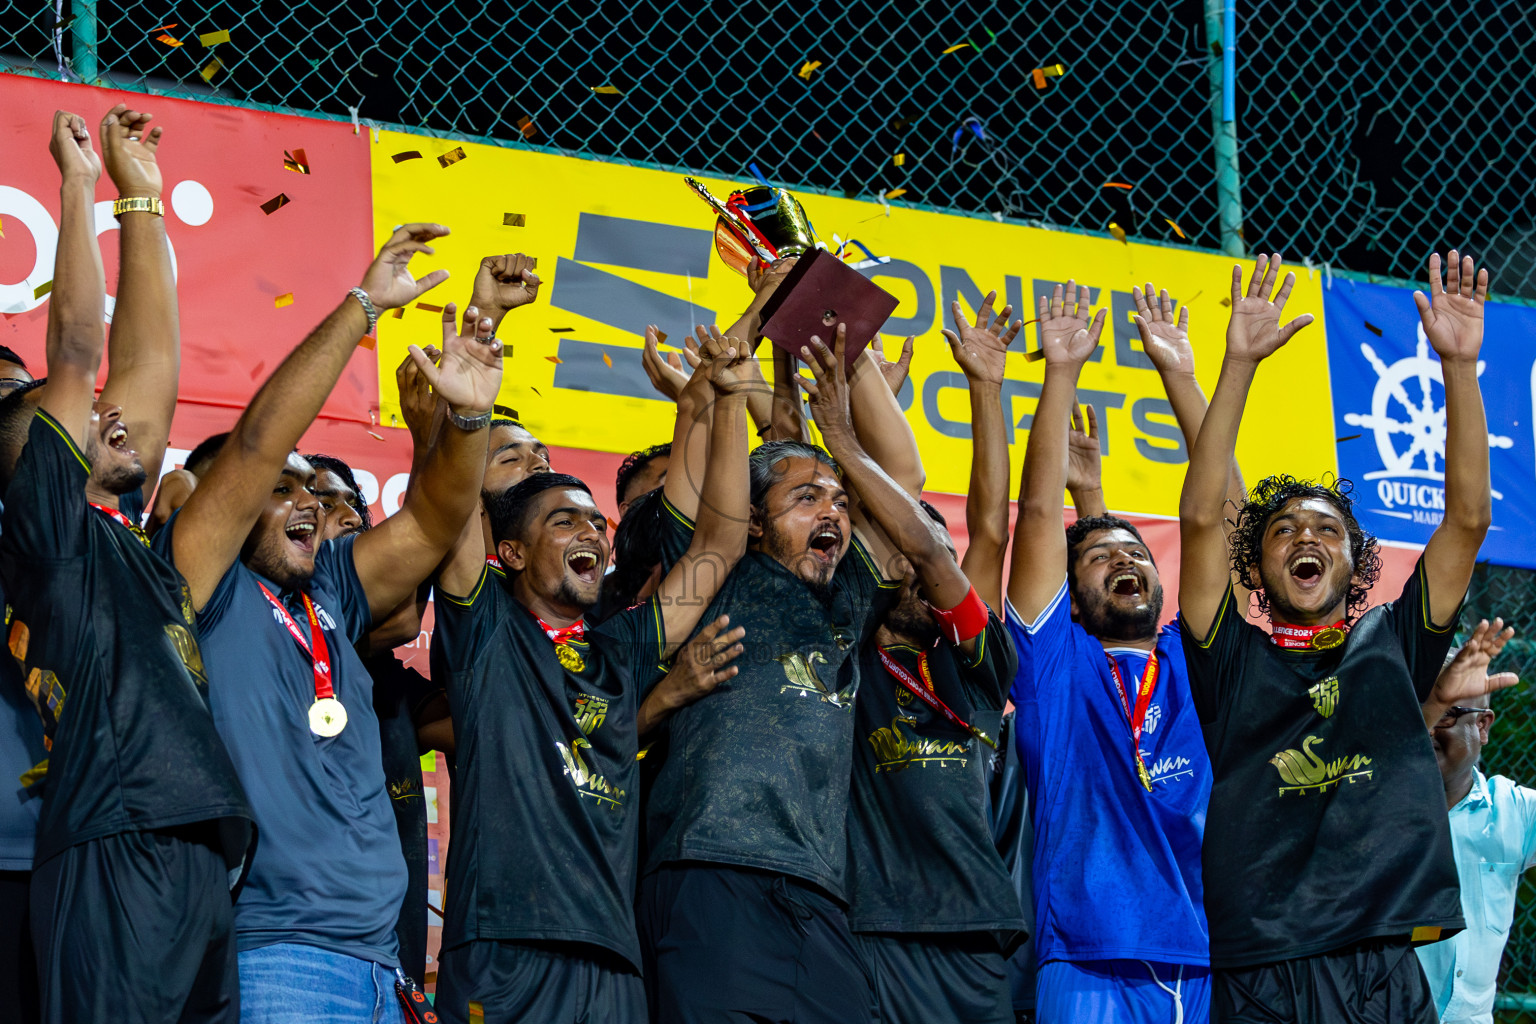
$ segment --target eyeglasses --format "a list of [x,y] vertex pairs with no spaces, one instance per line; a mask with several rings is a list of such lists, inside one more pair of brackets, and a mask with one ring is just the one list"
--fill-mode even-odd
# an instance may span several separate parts
[[1448,708],[1437,722],[1434,728],[1448,728],[1454,725],[1463,715],[1487,713],[1492,709],[1461,706],[1453,706]]

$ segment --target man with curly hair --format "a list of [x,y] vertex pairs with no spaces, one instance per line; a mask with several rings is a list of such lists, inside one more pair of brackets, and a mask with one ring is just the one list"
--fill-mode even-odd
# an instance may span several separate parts
[[[1245,292],[1240,268],[1234,268],[1226,352],[1219,381],[1192,455],[1180,506],[1182,551],[1180,607],[1190,680],[1215,775],[1202,851],[1214,983],[1213,1020],[1220,1022],[1434,1022],[1436,1006],[1411,947],[1461,931],[1463,922],[1441,783],[1420,710],[1442,665],[1491,511],[1487,427],[1477,377],[1488,276],[1452,250],[1444,287],[1438,253],[1429,257],[1430,297],[1415,292],[1425,336],[1440,358],[1445,392],[1445,514],[1397,602],[1362,611],[1379,568],[1376,540],[1360,528],[1346,482],[1313,484],[1280,475],[1260,482],[1239,512],[1229,551],[1222,535],[1226,481],[1246,397],[1258,366],[1312,320],[1307,314],[1281,327],[1280,316],[1295,279],[1289,273],[1275,292],[1280,258],[1261,256]],[[1233,585],[1251,588],[1274,625],[1269,635],[1245,619]]]

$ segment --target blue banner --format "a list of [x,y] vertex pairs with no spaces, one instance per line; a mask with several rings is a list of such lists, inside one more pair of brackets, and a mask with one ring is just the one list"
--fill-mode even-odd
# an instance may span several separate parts
[[[1324,301],[1339,474],[1353,481],[1361,525],[1384,540],[1424,545],[1443,516],[1445,439],[1444,392],[1439,359],[1426,341],[1410,289],[1334,279],[1324,293]],[[1487,413],[1493,493],[1493,524],[1479,558],[1497,564],[1536,568],[1536,410],[1532,405],[1536,368],[1536,309],[1490,302],[1486,308],[1486,328],[1478,374]]]

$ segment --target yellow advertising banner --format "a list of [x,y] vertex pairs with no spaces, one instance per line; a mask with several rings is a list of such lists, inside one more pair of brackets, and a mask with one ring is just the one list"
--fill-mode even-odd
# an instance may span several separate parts
[[[490,254],[522,251],[538,258],[540,301],[511,315],[500,332],[510,354],[501,398],[548,444],[621,453],[670,439],[673,409],[651,390],[639,359],[645,325],[656,322],[676,345],[692,323],[731,324],[752,298],[745,282],[714,255],[712,213],[673,173],[384,131],[372,151],[374,224],[380,244],[400,222],[437,220],[453,230],[415,270],[447,267],[453,279],[422,300],[434,306],[467,302],[479,259]],[[900,398],[922,449],[931,491],[965,492],[971,453],[967,388],[939,331],[949,325],[949,302],[958,297],[969,313],[992,288],[1014,305],[1016,319],[1032,319],[1037,295],[1070,278],[1091,288],[1094,304],[1110,311],[1100,348],[1083,372],[1078,399],[1097,407],[1108,506],[1147,515],[1175,515],[1187,454],[1155,371],[1142,350],[1133,321],[1131,290],[1150,280],[1188,306],[1199,378],[1211,392],[1221,360],[1232,259],[1000,223],[845,199],[806,194],[801,199],[822,240],[850,237],[887,262],[863,270],[901,302],[881,340],[893,359],[907,334],[917,336],[911,376]],[[1249,481],[1278,470],[1313,477],[1336,468],[1321,278],[1297,266],[1298,283],[1285,313],[1312,313],[1317,321],[1263,367],[1250,400],[1238,455]],[[410,344],[441,343],[440,313],[414,308],[380,323],[381,420],[387,427],[400,423],[394,372]],[[1039,346],[1035,327],[1027,325],[1009,362],[1004,396],[1016,482],[1045,365],[1023,355]],[[721,199],[743,183],[703,178]]]

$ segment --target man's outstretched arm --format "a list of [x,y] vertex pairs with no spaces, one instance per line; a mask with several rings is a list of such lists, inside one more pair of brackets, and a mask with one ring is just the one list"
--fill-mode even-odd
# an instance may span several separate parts
[[[154,491],[159,476],[178,395],[180,340],[175,280],[163,215],[128,210],[119,216],[120,272],[112,327],[108,339],[108,374],[100,400],[121,407],[130,440],[146,470],[145,497]],[[164,129],[148,127],[152,116],[119,103],[106,114],[100,125],[104,164],[121,198],[161,199],[162,179],[156,156]]]
[[77,447],[84,451],[90,429],[95,383],[103,350],[105,288],[103,267],[95,233],[93,209],[94,188],[102,169],[82,117],[59,110],[54,117],[50,150],[60,172],[61,219],[46,335],[47,380],[40,406],[68,432]]
[[1307,313],[1281,327],[1280,316],[1294,284],[1294,274],[1287,273],[1277,292],[1274,288],[1282,259],[1278,255],[1260,256],[1245,292],[1240,266],[1233,266],[1231,286],[1232,313],[1226,336],[1226,350],[1217,387],[1196,439],[1181,495],[1180,508],[1181,561],[1179,609],[1193,637],[1208,637],[1231,580],[1231,565],[1223,522],[1238,432],[1249,391],[1259,363],[1279,349],[1314,318]]
[[[282,362],[257,393],[237,423],[205,478],[201,480],[180,513],[173,540],[175,562],[190,586],[195,609],[202,609],[237,556],[287,457],[313,421],[369,325],[363,302],[351,294]],[[434,271],[418,282],[410,274],[408,264],[413,254],[434,252],[426,243],[449,232],[437,224],[408,224],[397,230],[365,273],[361,288],[377,312],[403,306],[447,278],[447,270]]]
[[375,618],[388,614],[430,574],[466,529],[480,525],[473,516],[484,475],[491,414],[502,381],[502,344],[492,336],[492,320],[479,317],[476,307],[467,309],[462,333],[455,333],[455,305],[449,303],[443,318],[443,349],[440,364],[435,366],[422,350],[412,347],[416,368],[448,409],[447,419],[433,441],[399,512],[356,539],[353,562]]
[[1066,577],[1068,553],[1062,517],[1062,502],[1068,478],[1068,429],[1076,404],[1076,388],[1081,368],[1098,345],[1106,313],[1102,309],[1090,319],[1089,291],[1069,281],[1064,289],[1058,284],[1050,298],[1040,297],[1041,346],[1046,362],[1044,385],[1029,434],[1020,486],[1014,541],[1014,557],[1008,583],[1008,600],[1026,623],[1034,623],[1056,595]]
[[1476,557],[1491,522],[1492,512],[1487,422],[1477,374],[1489,280],[1487,268],[1475,269],[1472,258],[1451,250],[1447,256],[1443,286],[1439,253],[1429,256],[1430,295],[1413,293],[1427,339],[1440,359],[1445,393],[1445,514],[1426,545],[1423,557],[1432,625],[1448,627],[1460,606],[1470,580]]
[[959,301],[953,302],[951,310],[955,331],[943,331],[956,361],[966,376],[970,400],[973,450],[965,519],[970,543],[960,565],[971,584],[989,608],[1002,612],[1003,566],[1008,540],[1009,459],[1001,392],[1008,348],[1023,325],[1019,323],[1008,324],[1013,309],[1008,305],[994,317],[995,291],[989,293],[978,309],[974,325],[966,323]]

